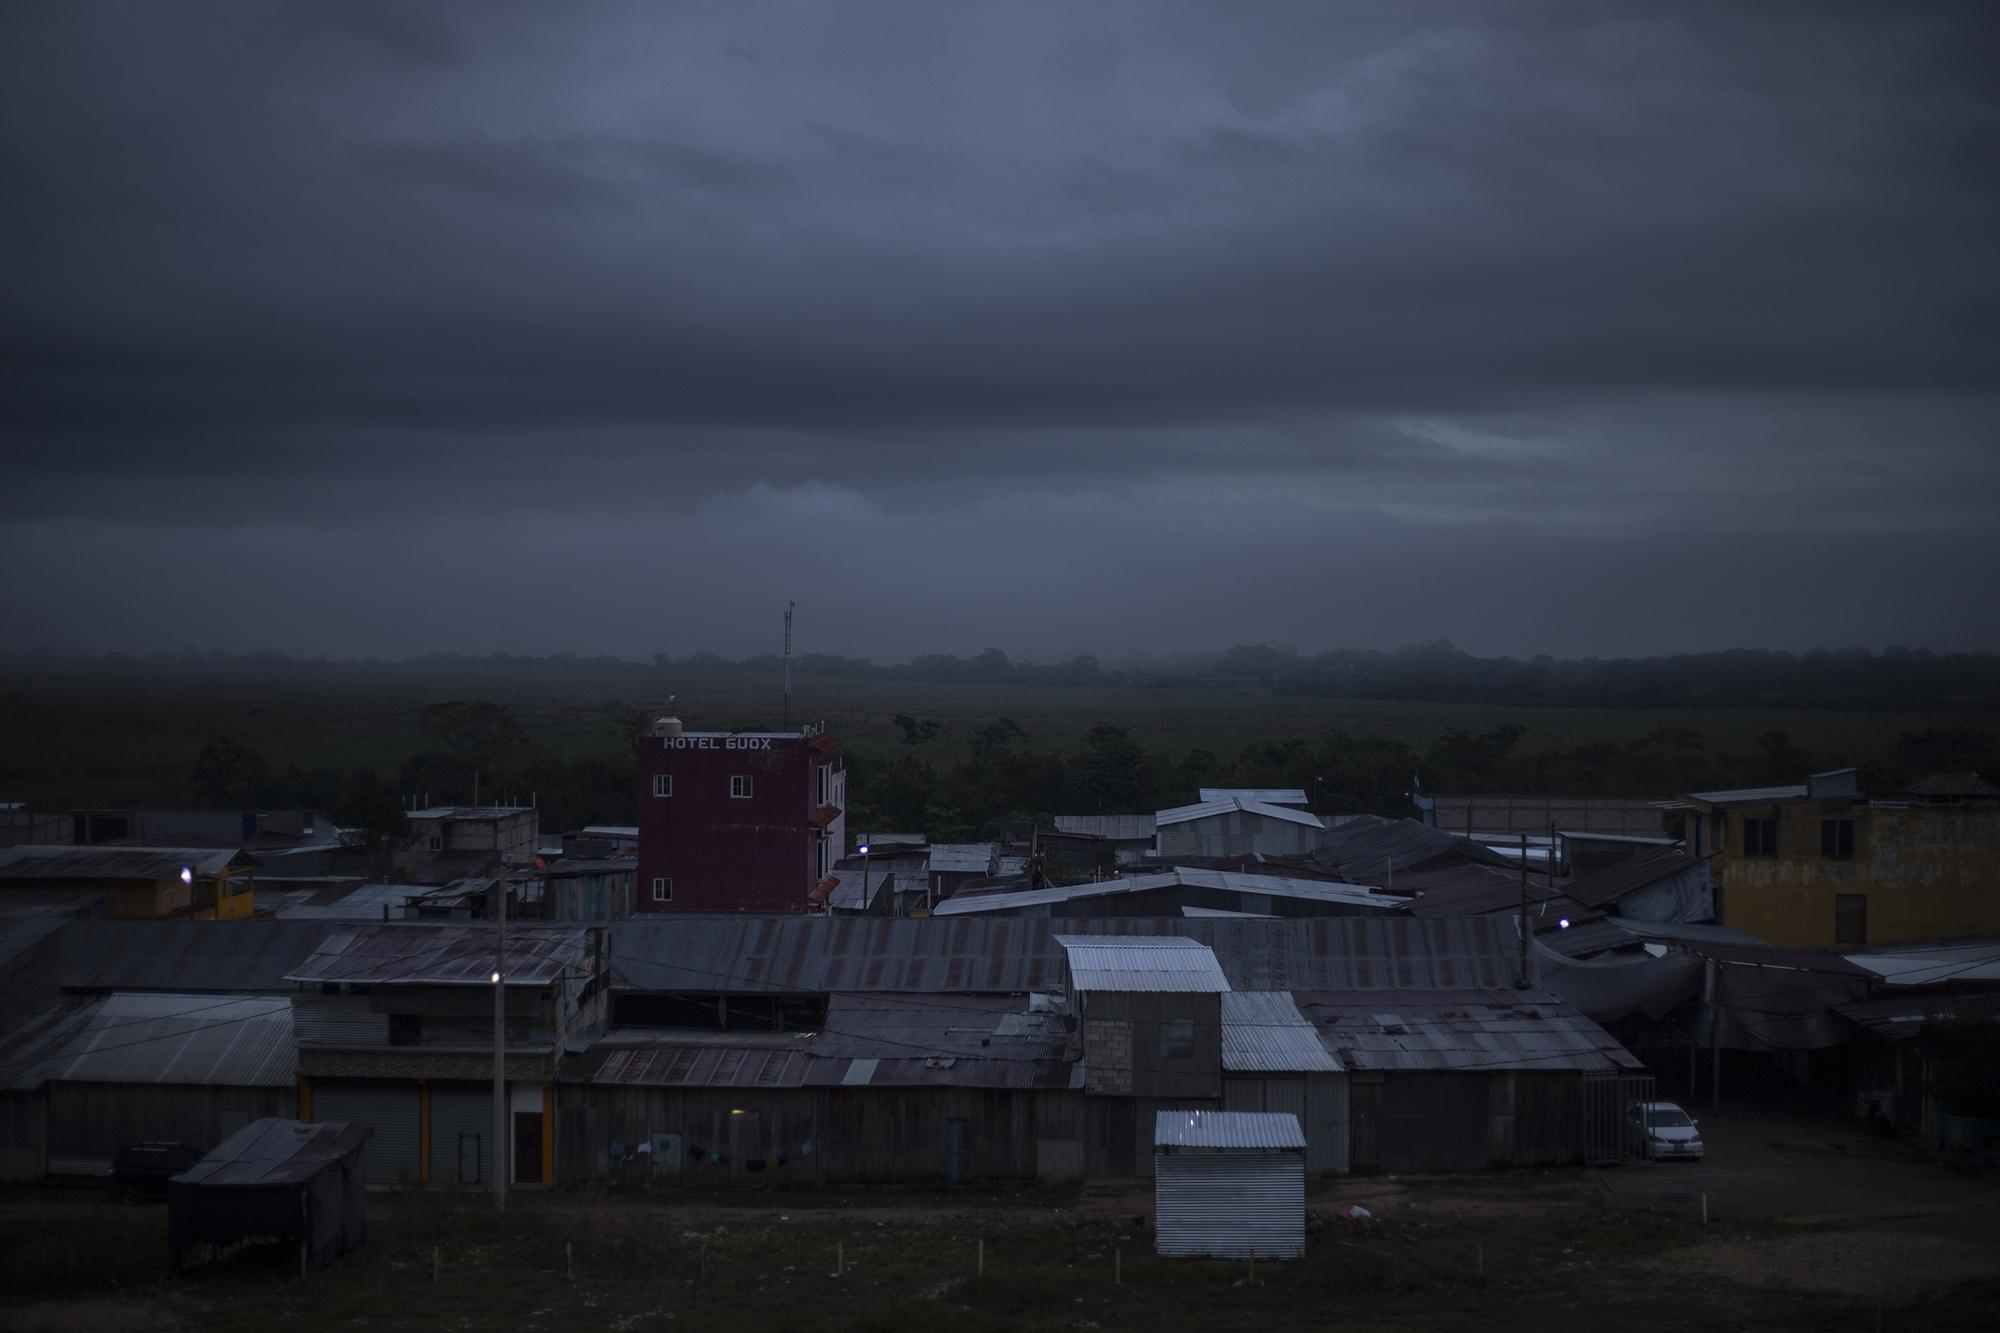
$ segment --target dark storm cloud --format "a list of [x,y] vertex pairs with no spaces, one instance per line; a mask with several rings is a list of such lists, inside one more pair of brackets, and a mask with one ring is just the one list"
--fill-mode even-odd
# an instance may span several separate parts
[[[916,607],[977,605],[1006,644],[1093,647],[1061,626],[1130,607],[1129,644],[1193,645],[1233,636],[1374,642],[1411,633],[1531,652],[1565,637],[1493,605],[1539,595],[1554,565],[1620,567],[1604,595],[1648,600],[1680,580],[1690,543],[1726,568],[1773,543],[1857,543],[1910,578],[1930,568],[1924,544],[1986,542],[1999,492],[2000,281],[1995,19],[1985,6],[1481,5],[581,7],[336,4],[9,7],[0,36],[0,263],[0,438],[10,458],[0,549],[61,574],[22,622],[54,640],[77,631],[62,607],[82,600],[146,624],[110,553],[162,529],[230,528],[162,555],[197,600],[209,563],[249,549],[341,602],[403,561],[471,580],[504,568],[441,553],[416,532],[508,527],[541,557],[504,572],[541,600],[591,576],[583,647],[644,648],[645,634],[600,628],[622,596],[610,571],[690,560],[690,534],[768,553],[716,577],[715,646],[729,647],[744,602],[781,600],[838,531],[839,573]],[[1238,616],[1163,617],[1148,587],[1190,549],[1219,587],[1270,568],[1478,563],[1492,593],[1465,605],[1371,601],[1351,616],[1319,597]],[[1892,616],[1815,588],[1808,567],[1776,562],[1767,597],[1802,607],[1681,632],[1689,642],[1884,639]],[[940,543],[976,546],[934,597],[895,572]],[[882,613],[907,649],[964,643],[948,615]],[[1903,638],[1982,641],[1993,618],[1969,606]],[[298,633],[333,652],[358,625],[337,613]],[[439,625],[416,620],[372,649],[427,648]],[[839,616],[846,650],[883,652],[865,617]],[[1283,553],[1234,539],[1240,526],[1291,534]],[[599,562],[561,532],[622,553]]]

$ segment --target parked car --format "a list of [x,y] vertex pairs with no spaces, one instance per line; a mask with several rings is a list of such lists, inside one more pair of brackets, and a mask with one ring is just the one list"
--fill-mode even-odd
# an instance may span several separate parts
[[165,1197],[168,1180],[192,1167],[202,1159],[203,1154],[190,1146],[175,1142],[149,1141],[120,1149],[113,1161],[111,1179],[113,1193],[128,1200],[145,1197]]
[[1628,1113],[1635,1153],[1650,1160],[1674,1159],[1700,1160],[1705,1153],[1698,1122],[1676,1103],[1664,1101],[1647,1101],[1633,1104]]

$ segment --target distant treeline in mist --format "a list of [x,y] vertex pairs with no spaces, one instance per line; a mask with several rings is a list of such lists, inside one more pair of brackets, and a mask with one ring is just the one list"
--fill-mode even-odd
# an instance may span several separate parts
[[[1566,707],[1631,708],[1781,708],[1915,710],[1960,707],[1973,711],[2000,710],[2000,654],[1944,654],[1905,648],[1817,650],[1801,654],[1748,649],[1638,658],[1584,659],[1477,657],[1444,640],[1389,651],[1346,649],[1305,655],[1291,645],[1237,645],[1204,665],[1178,660],[1173,667],[1107,667],[1090,655],[1050,664],[1014,661],[996,647],[969,658],[934,653],[886,667],[865,659],[813,654],[794,659],[794,669],[805,674],[915,681],[1059,686],[1190,687],[1254,683],[1281,695]],[[656,657],[660,666],[685,669],[775,671],[783,664],[773,655],[731,662],[707,653],[681,658]]]
[[[1818,709],[1886,711],[2000,711],[2000,654],[1941,653],[1915,648],[1813,650],[1805,653],[1744,649],[1633,658],[1478,657],[1440,640],[1391,650],[1343,649],[1307,654],[1287,644],[1237,645],[1215,656],[1179,655],[1114,666],[1088,653],[1049,663],[1014,659],[997,647],[967,657],[935,652],[890,665],[855,657],[810,652],[793,658],[792,669],[800,677],[1073,688],[1264,688],[1282,696],[1490,704],[1521,707]],[[433,653],[390,662],[313,659],[272,651],[242,654],[188,649],[139,655],[78,656],[50,653],[0,655],[0,663],[27,670],[108,671],[139,669],[161,677],[381,672],[467,676],[528,671],[627,673],[644,664],[607,656]],[[783,658],[770,654],[734,660],[699,651],[683,657],[655,653],[651,665],[664,672],[775,674],[783,669]]]

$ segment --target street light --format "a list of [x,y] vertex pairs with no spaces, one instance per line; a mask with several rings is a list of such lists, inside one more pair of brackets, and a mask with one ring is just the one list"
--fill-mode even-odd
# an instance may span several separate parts
[[861,909],[864,913],[868,911],[870,906],[869,891],[869,844],[864,840],[857,844],[857,850],[863,860],[863,888],[861,898]]
[[182,883],[187,886],[192,886],[194,875],[191,867],[183,866],[179,873],[179,877]]

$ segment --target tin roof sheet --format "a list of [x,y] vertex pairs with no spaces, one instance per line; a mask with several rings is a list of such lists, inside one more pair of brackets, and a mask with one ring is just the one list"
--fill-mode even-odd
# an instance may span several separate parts
[[288,991],[288,975],[334,927],[330,922],[249,920],[220,923],[201,921],[87,921],[74,923],[59,940],[59,981],[66,988],[84,990],[237,991]]
[[1927,1023],[1938,1021],[1977,1021],[2000,1022],[2000,991],[1954,994],[1923,993],[1915,994],[1891,994],[1834,1004],[1836,1012],[1877,1034],[1896,1041],[1916,1037]]
[[1058,815],[1053,818],[1054,827],[1058,832],[1080,836],[1096,837],[1117,841],[1150,841],[1155,835],[1157,826],[1154,814],[1085,815]]
[[185,867],[201,878],[216,875],[226,868],[254,867],[258,862],[237,848],[135,847],[78,847],[26,845],[0,850],[0,879],[17,881],[73,879],[96,880],[168,880],[177,878]]
[[1712,805],[1754,805],[1782,803],[1805,799],[1808,790],[1805,783],[1754,788],[1732,789],[1692,793],[1684,799]]
[[661,921],[626,920],[603,925],[616,988],[661,993],[813,994],[846,991],[1006,993],[1061,989],[1064,954],[1056,935],[1180,935],[1210,945],[1235,988],[1309,990],[1509,987],[1519,962],[1514,923],[1502,916],[1426,919],[1373,915],[1306,919],[1075,918],[690,917]]
[[284,996],[217,997],[211,994],[116,994],[106,997],[79,1029],[43,1063],[46,1080],[68,1082],[176,1084],[233,1087],[292,1085],[295,1078],[296,1057],[291,1002]]
[[[490,925],[386,925],[332,931],[287,977],[289,981],[310,984],[337,982],[348,984],[490,985],[494,962],[494,933]],[[581,971],[586,957],[586,931],[576,928],[512,927],[507,931],[505,981],[506,985],[542,987],[560,978],[566,970]]]
[[1379,894],[1364,886],[1255,873],[1176,867],[1160,872],[1085,883],[965,896],[955,895],[933,908],[939,916],[1003,913],[1033,907],[1184,887],[1204,888],[1223,892],[1335,904],[1394,912],[1406,906],[1403,899]]
[[1229,1150],[1302,1151],[1308,1146],[1295,1115],[1276,1112],[1239,1112],[1200,1110],[1165,1110],[1156,1112],[1155,1148]]
[[1190,805],[1161,810],[1155,814],[1156,825],[1160,827],[1239,812],[1320,829],[1325,826],[1319,817],[1298,809],[1239,798],[1205,801]]
[[1851,953],[1844,955],[1848,962],[1873,974],[1890,986],[1928,985],[1950,982],[2000,981],[2000,942],[1989,941],[1959,945]]
[[1060,935],[1055,940],[1065,950],[1071,982],[1078,991],[1219,993],[1231,989],[1211,949],[1194,940],[1171,936],[1152,937],[1086,936]]
[[1391,819],[1367,815],[1345,818],[1329,828],[1311,858],[1318,864],[1332,868],[1350,882],[1378,885],[1447,858],[1499,865],[1503,860],[1475,841],[1412,819]]
[[998,843],[973,843],[969,844],[933,844],[929,846],[928,869],[930,873],[969,873],[983,875],[990,873],[999,848]]
[[1600,870],[1573,878],[1564,885],[1564,891],[1569,898],[1586,906],[1601,907],[1614,903],[1623,896],[1700,869],[1705,858],[1689,854],[1672,845],[1644,851]]
[[303,1183],[363,1145],[373,1132],[371,1124],[322,1122],[311,1123],[269,1118],[254,1121],[230,1136],[187,1171],[174,1178],[177,1183],[210,1187],[265,1187]]
[[1368,993],[1298,993],[1294,997],[1304,1015],[1316,1025],[1324,1041],[1350,1070],[1605,1070],[1640,1067],[1640,1062],[1597,1024],[1553,994],[1534,990],[1492,988],[1460,991],[1392,991]]
[[1312,1023],[1302,1014],[1288,991],[1228,991],[1221,995],[1221,1056],[1225,1072],[1339,1072],[1343,1067],[1327,1049]]
[[1303,807],[1309,805],[1309,799],[1304,789],[1276,788],[1220,788],[1202,787],[1198,792],[1200,803],[1239,800],[1243,800],[1262,804]]

